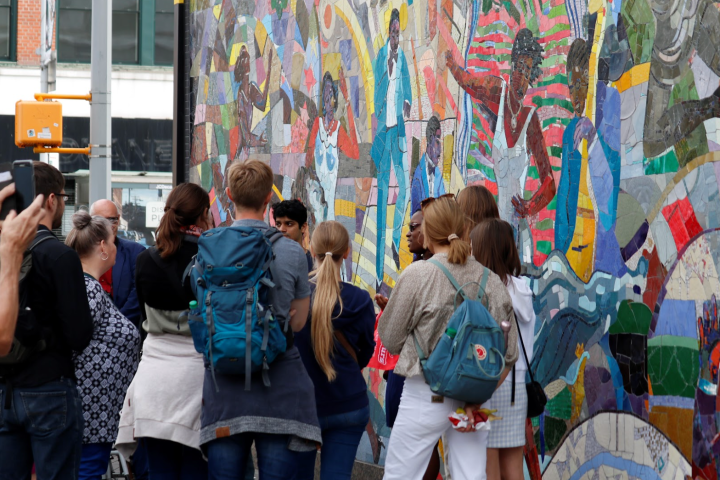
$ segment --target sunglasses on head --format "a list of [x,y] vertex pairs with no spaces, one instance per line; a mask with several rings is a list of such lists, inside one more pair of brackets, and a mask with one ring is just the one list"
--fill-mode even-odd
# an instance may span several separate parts
[[445,194],[438,197],[429,197],[421,201],[421,208],[423,209],[438,199],[447,198],[451,198],[449,199],[455,200],[456,198],[455,194],[451,193],[447,193],[449,194]]

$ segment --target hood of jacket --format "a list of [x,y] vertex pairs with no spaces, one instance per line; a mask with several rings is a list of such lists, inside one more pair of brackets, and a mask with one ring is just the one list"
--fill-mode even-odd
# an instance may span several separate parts
[[535,315],[533,307],[533,294],[525,279],[518,277],[511,277],[512,280],[508,286],[508,291],[512,297],[513,306],[518,322],[523,323],[529,323],[535,319]]

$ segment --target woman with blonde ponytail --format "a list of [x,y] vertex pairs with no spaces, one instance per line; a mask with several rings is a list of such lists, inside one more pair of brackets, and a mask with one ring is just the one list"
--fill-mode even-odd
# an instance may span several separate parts
[[[315,258],[316,270],[311,274],[312,304],[311,312],[305,327],[295,335],[295,341],[307,371],[314,383],[318,417],[322,431],[321,470],[321,480],[350,480],[358,445],[369,419],[369,404],[362,370],[368,364],[374,349],[374,331],[375,313],[372,300],[366,291],[341,281],[341,269],[350,252],[350,239],[347,231],[341,223],[334,221],[326,221],[317,226],[311,241],[311,249]],[[315,452],[302,453],[297,480],[309,480],[314,478]]]
[[[448,270],[460,285],[466,285],[463,290],[469,298],[477,298],[479,282],[486,269],[471,256],[470,245],[462,239],[466,231],[466,216],[451,194],[435,198],[429,198],[422,202],[423,220],[422,229],[426,247],[433,253],[432,260],[414,263],[407,267],[398,280],[378,325],[378,332],[384,345],[391,354],[400,355],[394,373],[406,377],[398,414],[391,435],[386,462],[384,480],[416,480],[422,478],[436,443],[442,435],[446,435],[445,447],[449,457],[448,468],[453,478],[482,480],[486,478],[486,454],[488,430],[476,431],[473,424],[463,431],[455,430],[447,417],[458,408],[464,408],[470,418],[479,405],[467,405],[460,401],[435,395],[425,382],[417,350],[418,345],[428,357],[446,330],[454,309],[456,290],[441,269],[433,262],[437,261]],[[499,383],[503,381],[518,358],[517,338],[512,301],[504,284],[497,274],[489,272],[484,294],[481,300],[499,326],[504,320],[512,325],[505,357],[506,369]]]

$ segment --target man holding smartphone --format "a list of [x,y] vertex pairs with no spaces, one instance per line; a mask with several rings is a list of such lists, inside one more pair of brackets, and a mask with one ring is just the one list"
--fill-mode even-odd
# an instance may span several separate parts
[[35,237],[46,237],[32,249],[32,267],[23,286],[27,291],[27,303],[29,310],[20,313],[34,317],[33,326],[42,332],[45,348],[35,352],[22,363],[0,363],[0,478],[29,478],[34,462],[38,478],[76,479],[81,456],[83,424],[82,402],[78,394],[72,357],[74,351],[81,351],[90,343],[93,327],[81,262],[75,251],[64,245],[50,231],[60,226],[65,207],[64,178],[58,170],[45,163],[33,162],[35,194],[43,196],[40,223]]
[[[39,195],[30,206],[19,214],[12,210],[4,221],[0,221],[0,356],[7,355],[12,344],[18,312],[18,302],[19,294],[18,290],[19,278],[23,254],[35,236],[42,213],[43,196]],[[15,187],[13,183],[0,190],[0,208],[5,200],[15,193]]]

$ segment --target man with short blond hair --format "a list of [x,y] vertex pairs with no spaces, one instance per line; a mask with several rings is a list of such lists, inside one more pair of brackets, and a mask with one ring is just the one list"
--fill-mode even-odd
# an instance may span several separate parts
[[235,205],[237,209],[242,209],[261,210],[264,202],[267,206],[266,197],[272,196],[272,190],[274,175],[270,167],[266,164],[257,160],[249,160],[244,163],[235,163],[229,168],[227,176],[227,193],[231,200]]
[[[297,242],[281,236],[272,245],[275,259],[271,268],[274,286],[269,291],[269,301],[279,325],[290,325],[286,332],[287,350],[271,363],[266,374],[269,378],[269,387],[264,384],[262,375],[252,374],[250,390],[246,390],[244,376],[215,373],[216,385],[213,380],[211,371],[206,368],[203,396],[201,443],[208,456],[209,477],[221,480],[243,480],[250,456],[250,447],[255,442],[260,478],[294,478],[298,468],[299,452],[316,450],[316,445],[322,443],[314,396],[314,386],[303,365],[297,349],[293,344],[293,332],[303,328],[307,319],[310,301],[307,263],[304,250]],[[235,205],[235,221],[233,227],[255,228],[265,234],[270,227],[264,221],[266,210],[272,197],[273,173],[268,165],[257,159],[231,165],[228,171],[226,193]]]

